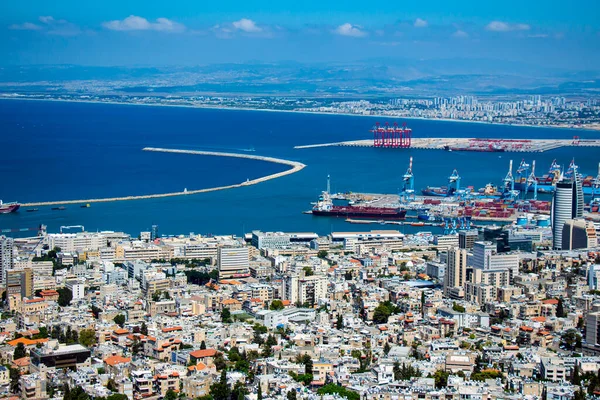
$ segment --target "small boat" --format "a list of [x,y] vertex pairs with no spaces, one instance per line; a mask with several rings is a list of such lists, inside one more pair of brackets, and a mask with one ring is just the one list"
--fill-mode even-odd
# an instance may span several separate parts
[[67,208],[63,206],[59,206],[61,207],[53,207],[52,210],[64,210]]
[[415,222],[410,224],[412,226],[425,226],[425,223],[423,222]]
[[79,206],[82,208],[89,208],[90,206],[90,204],[88,203],[83,205]]
[[7,203],[3,203],[1,199],[0,202],[0,214],[6,214],[10,213],[15,212],[20,208],[20,204],[16,202]]
[[27,209],[26,212],[36,212],[40,210],[37,208],[33,208],[31,209]]

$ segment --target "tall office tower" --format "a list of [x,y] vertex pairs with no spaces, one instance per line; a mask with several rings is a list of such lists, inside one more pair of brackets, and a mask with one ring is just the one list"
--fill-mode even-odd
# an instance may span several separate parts
[[582,218],[577,219],[570,219],[565,221],[562,232],[562,250],[570,250],[594,248],[598,245],[596,230],[593,223]]
[[584,203],[582,187],[581,177],[576,170],[572,178],[567,180],[563,180],[557,183],[553,199],[552,212],[553,249],[561,250],[563,243],[563,227],[566,221],[583,216],[583,207]]
[[0,236],[0,284],[4,284],[5,280],[6,271],[12,269],[14,264],[13,251],[14,243],[14,239],[4,236]]
[[458,232],[459,240],[459,248],[471,250],[473,248],[474,244],[478,239],[478,231],[476,230],[462,230]]
[[219,279],[249,276],[250,273],[249,268],[249,251],[247,247],[220,247],[218,253],[218,259]]
[[447,266],[445,271],[444,284],[444,294],[449,297],[460,298],[462,297],[462,289],[466,279],[467,259],[467,250],[458,248],[449,248],[448,253]]

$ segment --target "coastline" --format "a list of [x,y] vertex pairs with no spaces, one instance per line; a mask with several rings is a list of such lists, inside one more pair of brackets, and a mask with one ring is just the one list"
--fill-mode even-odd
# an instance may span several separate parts
[[97,104],[162,107],[173,107],[197,109],[243,111],[292,113],[341,116],[368,117],[392,119],[419,120],[477,124],[518,127],[539,128],[552,128],[579,132],[583,131],[588,132],[600,132],[600,124],[589,126],[576,127],[565,125],[542,125],[520,124],[502,123],[443,118],[390,116],[381,114],[372,114],[368,115],[348,113],[336,113],[319,111],[297,110],[287,110],[267,108],[257,108],[237,107],[221,106],[203,105],[143,103],[124,102],[116,101],[103,101],[72,99],[59,99],[55,98],[51,99],[15,97],[0,96],[0,100],[19,100],[74,103]]
[[258,184],[270,180],[275,179],[298,172],[303,169],[306,165],[299,162],[263,156],[233,153],[226,153],[210,151],[202,151],[146,147],[141,150],[144,151],[198,155],[207,156],[228,157],[249,159],[262,161],[286,165],[293,168],[273,174],[245,181],[241,183],[210,188],[191,190],[185,190],[181,192],[174,192],[144,195],[88,199],[36,202],[32,202],[21,204],[24,207],[47,206],[89,203],[97,203],[138,200],[171,197],[186,195],[191,195],[211,192],[231,189]]

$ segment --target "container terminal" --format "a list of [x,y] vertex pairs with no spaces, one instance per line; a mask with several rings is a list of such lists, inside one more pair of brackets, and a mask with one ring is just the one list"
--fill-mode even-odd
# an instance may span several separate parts
[[600,139],[582,139],[577,135],[570,139],[530,139],[488,138],[421,138],[413,136],[413,131],[404,124],[400,126],[396,123],[391,125],[387,123],[382,125],[378,123],[370,131],[372,138],[370,139],[295,146],[296,149],[338,146],[355,147],[366,147],[400,149],[412,148],[417,149],[452,151],[487,152],[543,152],[563,147],[600,147]]
[[[330,176],[327,177],[327,188],[313,205],[312,210],[305,212],[317,216],[345,217],[348,223],[374,223],[419,226],[438,226],[450,233],[459,229],[477,228],[476,222],[522,223],[525,215],[529,224],[532,222],[541,227],[547,227],[550,223],[551,202],[538,199],[538,193],[553,193],[556,183],[564,177],[580,176],[574,159],[565,171],[553,160],[548,173],[539,178],[535,173],[535,161],[530,164],[522,160],[517,171],[513,174],[513,161],[510,160],[508,170],[500,185],[496,186],[490,184],[476,191],[472,186],[462,187],[460,175],[456,169],[449,175],[447,186],[437,187],[426,187],[417,194],[414,183],[413,158],[411,157],[406,171],[402,178],[402,185],[398,194],[351,193],[330,193]],[[585,190],[583,195],[592,196],[588,210],[598,216],[598,206],[600,194],[600,165],[598,176],[582,178]]]

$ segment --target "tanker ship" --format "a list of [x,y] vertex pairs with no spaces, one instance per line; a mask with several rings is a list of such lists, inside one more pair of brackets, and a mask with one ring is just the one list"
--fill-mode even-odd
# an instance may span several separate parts
[[11,213],[16,211],[20,208],[20,204],[16,202],[7,203],[3,203],[1,199],[0,202],[0,214],[6,214]]

